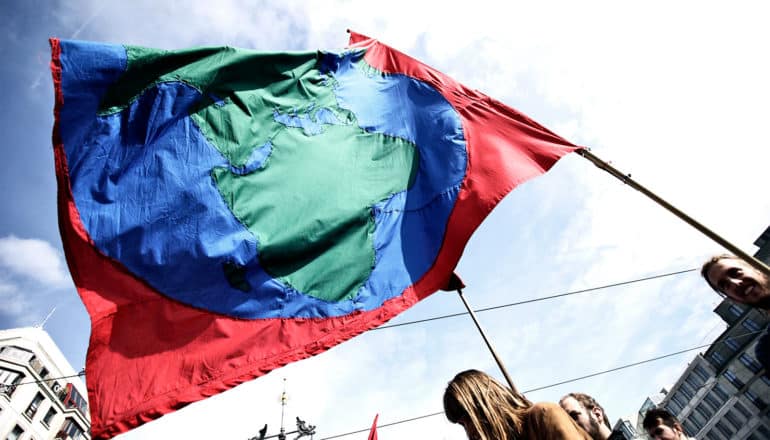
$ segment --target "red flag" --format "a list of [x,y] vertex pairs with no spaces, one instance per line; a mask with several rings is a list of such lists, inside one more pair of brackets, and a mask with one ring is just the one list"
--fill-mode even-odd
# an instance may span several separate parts
[[377,426],[378,414],[376,414],[369,435],[368,440],[376,440],[378,439],[377,432]]
[[196,401],[214,395],[294,361],[313,356],[385,322],[441,288],[461,286],[452,275],[469,237],[498,202],[517,185],[546,171],[564,155],[579,148],[516,111],[375,40],[351,32],[350,51],[267,54],[229,48],[207,48],[167,51],[104,44],[51,40],[55,92],[54,149],[58,188],[59,226],[72,278],[92,320],[86,369],[93,440],[109,438]]

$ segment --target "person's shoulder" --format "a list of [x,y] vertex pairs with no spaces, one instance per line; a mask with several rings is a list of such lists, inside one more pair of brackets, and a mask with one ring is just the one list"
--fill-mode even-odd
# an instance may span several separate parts
[[560,406],[554,403],[548,402],[538,402],[530,407],[529,410],[530,413],[549,413],[555,411],[560,413],[564,411]]
[[534,404],[533,404],[530,410],[533,411],[541,411],[545,412],[558,410],[559,412],[564,410],[557,404],[549,402],[539,402]]
[[528,410],[527,425],[530,438],[535,438],[561,440],[590,440],[590,438],[558,404],[547,402],[542,402],[532,405]]
[[569,417],[565,411],[557,404],[549,402],[540,402],[532,405],[527,411],[530,417],[542,420],[548,419],[561,418],[564,416]]

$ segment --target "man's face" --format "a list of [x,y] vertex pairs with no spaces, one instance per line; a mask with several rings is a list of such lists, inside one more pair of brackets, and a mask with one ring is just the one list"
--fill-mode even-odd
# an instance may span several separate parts
[[725,295],[736,302],[760,308],[770,310],[770,280],[763,274],[741,260],[724,258],[712,265],[707,274],[708,281]]
[[594,439],[601,438],[600,422],[595,414],[584,407],[573,397],[567,397],[560,402],[561,407],[576,421],[578,425],[582,428]]
[[681,438],[682,431],[678,427],[672,428],[668,426],[663,424],[659,420],[659,424],[655,427],[646,431],[652,440],[677,440]]

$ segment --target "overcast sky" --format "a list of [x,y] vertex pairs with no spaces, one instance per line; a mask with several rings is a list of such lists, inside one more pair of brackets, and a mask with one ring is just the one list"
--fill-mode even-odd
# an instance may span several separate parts
[[[769,165],[770,37],[765,2],[656,1],[640,2],[469,2],[239,1],[72,1],[12,0],[0,2],[0,81],[2,85],[0,206],[0,328],[37,325],[54,306],[57,310],[45,326],[76,370],[84,365],[90,324],[66,269],[56,220],[56,190],[51,141],[53,99],[47,38],[53,36],[172,49],[201,45],[227,45],[271,51],[344,48],[349,28],[370,35],[523,112],[573,142],[586,147],[751,254],[754,241],[770,223],[770,198],[765,194]],[[696,267],[720,248],[703,235],[575,154],[562,159],[549,173],[517,188],[499,205],[471,239],[458,270],[468,286],[465,292],[473,307],[486,307]],[[279,428],[282,378],[288,385],[287,430],[296,415],[318,426],[316,439],[368,427],[377,412],[382,424],[438,412],[445,384],[459,371],[475,367],[501,377],[468,316],[368,332],[321,355],[288,366],[120,436],[124,440],[168,438],[247,440],[267,422],[271,435]],[[712,311],[719,301],[693,272],[484,313],[478,315],[520,390],[528,390],[710,342],[722,332],[724,325]],[[613,420],[636,412],[646,397],[673,383],[696,351],[641,366],[527,394],[533,401],[556,401],[568,391],[584,391],[596,397]],[[380,440],[417,438],[464,439],[463,429],[437,416],[379,430]],[[439,292],[396,318],[394,324],[463,310],[456,294]],[[366,439],[366,432],[344,438]]]

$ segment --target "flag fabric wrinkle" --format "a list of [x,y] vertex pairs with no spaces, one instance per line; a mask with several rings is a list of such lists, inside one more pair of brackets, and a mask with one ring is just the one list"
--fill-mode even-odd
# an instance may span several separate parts
[[578,148],[516,111],[375,40],[352,32],[349,49],[337,52],[265,53],[229,48],[209,48],[174,51],[51,39],[52,71],[55,90],[53,141],[57,180],[59,225],[68,266],[79,294],[92,320],[86,370],[93,439],[106,439],[297,360],[313,356],[385,322],[442,287],[463,285],[453,271],[471,234],[492,209],[515,186],[548,170],[560,157]]

